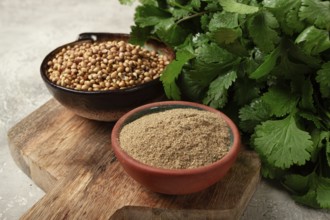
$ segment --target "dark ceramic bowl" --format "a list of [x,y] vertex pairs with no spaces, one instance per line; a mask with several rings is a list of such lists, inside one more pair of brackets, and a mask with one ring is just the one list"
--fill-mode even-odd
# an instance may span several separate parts
[[[90,119],[102,121],[116,121],[121,116],[130,110],[140,105],[156,101],[160,101],[164,96],[164,91],[161,83],[158,78],[147,83],[121,90],[103,91],[95,91],[91,92],[85,91],[80,91],[60,86],[50,81],[46,74],[47,72],[47,63],[63,48],[86,42],[104,41],[121,40],[127,42],[129,39],[129,35],[125,34],[101,33],[83,33],[79,35],[78,40],[68,44],[58,47],[47,55],[42,62],[40,71],[42,78],[50,92],[57,101],[70,110],[80,116]],[[174,51],[158,41],[150,40],[143,46],[150,50],[154,50],[162,54],[165,54],[170,60],[174,58]]]
[[[125,170],[132,178],[152,191],[167,194],[171,194],[175,195],[192,193],[200,191],[214,184],[223,178],[236,160],[241,145],[239,132],[233,121],[221,112],[208,106],[190,102],[178,101],[164,101],[144,105],[132,110],[120,118],[116,123],[112,131],[111,140],[112,148],[117,158]],[[186,169],[164,169],[150,166],[142,163],[134,159],[122,150],[120,146],[119,136],[121,131],[124,126],[137,119],[146,115],[176,108],[190,108],[213,112],[224,119],[226,122],[231,135],[231,144],[229,147],[229,152],[221,159],[212,164],[196,168]]]

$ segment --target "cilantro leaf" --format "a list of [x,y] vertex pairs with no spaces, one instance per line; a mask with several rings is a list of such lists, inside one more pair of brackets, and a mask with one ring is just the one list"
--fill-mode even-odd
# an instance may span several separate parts
[[181,50],[176,53],[176,59],[169,64],[165,69],[160,78],[163,84],[165,92],[168,98],[171,98],[179,101],[181,93],[176,83],[176,81],[181,72],[183,65],[188,62],[188,61],[194,57],[194,55],[187,50]]
[[320,91],[323,97],[325,97],[330,98],[330,62],[326,62],[328,63],[324,63],[319,71],[317,71],[316,81],[319,83],[320,87]]
[[185,2],[174,0],[167,0],[167,3],[170,7],[177,8],[188,11],[189,12],[194,13],[195,11],[194,12],[193,7],[190,1],[189,5],[188,3],[187,5]]
[[300,45],[294,44],[292,43],[290,47],[290,53],[289,53],[291,57],[294,57],[297,62],[303,63],[307,65],[311,68],[314,69],[319,69],[320,67],[320,62],[321,60],[316,57],[315,57],[311,55],[307,55],[299,46]]
[[305,25],[299,18],[299,11],[300,7],[298,7],[300,1],[295,1],[296,3],[296,7],[290,8],[292,9],[288,11],[286,15],[285,20],[287,27],[289,27],[292,32],[297,33],[301,32],[305,27]]
[[216,62],[208,63],[199,59],[195,59],[191,62],[191,66],[188,66],[185,68],[189,74],[191,79],[197,81],[203,86],[208,87],[213,80],[218,76],[222,74],[225,74],[232,65],[234,63],[230,62],[226,63]]
[[275,167],[271,165],[264,160],[262,160],[261,175],[266,178],[273,179],[279,179],[286,174],[286,170],[280,169],[282,168]]
[[136,0],[119,0],[120,3],[124,5],[130,5]]
[[275,49],[275,50],[265,57],[264,62],[253,72],[248,76],[252,79],[259,79],[267,75],[272,71],[275,66],[278,59],[280,55],[280,49],[279,47]]
[[[258,97],[260,93],[260,89],[254,82],[254,81],[246,77],[238,77],[234,85],[235,90],[234,97],[235,102],[242,106],[250,102],[254,99]],[[245,92],[248,91],[250,92]]]
[[322,208],[330,208],[330,178],[319,177],[317,187],[317,194],[316,198],[318,203],[319,203]]
[[[312,140],[314,144],[313,146],[313,150],[311,152],[311,161],[315,163],[319,160],[320,151],[325,147],[324,144],[329,138],[330,136],[329,137],[330,132],[324,131],[323,131],[319,128],[317,129],[315,129],[309,133],[311,133]],[[313,116],[316,118],[317,118],[317,116]],[[327,165],[330,166],[330,164]],[[318,118],[320,118],[319,116]]]
[[212,31],[212,36],[215,42],[221,45],[222,44],[229,44],[235,42],[235,40],[241,36],[242,34],[241,29],[237,28],[238,29],[224,28],[219,28],[219,29],[213,32]]
[[175,23],[173,19],[169,19],[165,22],[169,22],[167,23],[160,23],[157,25],[156,26],[156,33],[163,42],[167,44],[172,46],[176,46],[182,44],[185,40],[188,35],[189,35],[188,31],[184,29],[180,26]]
[[330,134],[328,138],[326,141],[326,156],[328,165],[330,168]]
[[314,172],[306,176],[298,175],[297,174],[287,175],[284,183],[288,188],[297,193],[298,194],[292,197],[297,201],[303,204],[311,206],[316,208],[320,207],[325,208],[330,208],[330,178],[326,178],[318,175]]
[[[221,47],[225,49],[229,52],[236,56],[243,57],[245,58],[249,56],[249,53],[247,49],[246,51],[245,45],[240,41],[241,37],[238,38],[234,40],[236,41],[231,42],[231,40],[229,41],[224,41],[225,44],[221,43],[220,44]],[[240,29],[236,29],[239,31],[239,35],[241,35],[241,31]],[[214,37],[214,41],[217,41],[216,37],[215,39]],[[217,42],[218,44],[220,43],[218,42]],[[229,42],[231,43],[228,43]]]
[[263,5],[271,12],[273,13],[280,24],[280,28],[286,33],[289,35],[293,35],[293,33],[302,31],[305,27],[304,23],[300,20],[299,16],[299,12],[301,5],[301,1],[299,0],[274,0],[270,1],[263,1]]
[[159,8],[155,6],[151,5],[141,5],[137,7],[135,12],[134,19],[136,23],[138,26],[143,28],[149,26],[157,25],[167,19],[170,18],[170,14]]
[[[295,200],[301,203],[315,208],[320,206],[318,199],[319,192],[318,191],[323,189],[323,186],[319,186],[320,181],[320,177],[318,177],[314,172],[306,176],[298,175],[297,174],[287,175],[284,182],[284,185],[297,194],[293,196],[294,200]],[[326,196],[329,193],[325,193]]]
[[302,76],[300,77],[296,77],[295,80],[296,80],[293,84],[296,88],[297,92],[301,95],[301,99],[299,103],[299,107],[302,109],[311,110],[309,111],[313,111],[317,110],[315,109],[313,96],[314,92],[313,85],[310,80],[311,79],[306,79]]
[[218,76],[214,81],[212,81],[207,92],[206,96],[203,100],[203,103],[212,107],[216,108],[220,108],[224,107],[227,102],[228,97],[227,96],[227,91],[229,87],[233,84],[237,77],[237,72],[233,70],[223,75]]
[[144,5],[150,5],[154,6],[159,7],[160,5],[158,0],[139,0],[140,3]]
[[307,192],[309,188],[310,175],[304,176],[296,174],[291,174],[285,176],[284,184],[289,188],[296,193],[303,194]]
[[207,31],[209,30],[209,23],[211,19],[210,17],[212,16],[209,16],[211,15],[205,14],[201,16],[200,21],[201,25],[201,29],[206,32]]
[[298,194],[293,196],[293,198],[295,201],[305,205],[308,206],[312,207],[317,208],[320,206],[316,199],[317,193],[315,189],[310,189],[306,194],[302,195],[302,196]]
[[172,7],[167,10],[172,14],[175,19],[180,19],[189,15],[190,13],[190,11],[186,9],[178,8],[174,8]]
[[320,129],[322,127],[321,118],[318,116],[312,113],[307,112],[303,111],[298,112],[299,116],[309,121],[314,123],[315,127],[319,128]]
[[298,37],[296,38],[295,43],[299,44],[302,48],[305,53],[309,55],[315,55],[320,53],[330,48],[330,44],[329,33],[328,31],[319,29],[313,26],[310,26],[300,33]]
[[191,2],[190,3],[193,8],[197,10],[200,9],[201,5],[201,1],[199,0],[191,0]]
[[294,47],[294,46],[292,42],[288,40],[284,39],[282,41],[281,39],[281,44],[279,45],[280,49],[280,55],[278,61],[278,62],[272,71],[272,75],[275,75],[284,79],[290,79],[294,81],[291,83],[297,84],[297,78],[301,79],[305,76],[303,75],[309,73],[313,70],[307,65],[301,62],[296,60],[292,60],[291,50],[292,51]]
[[[264,58],[264,62],[252,73],[250,74],[250,78],[257,79],[262,79],[260,78],[266,79],[265,75],[266,76],[271,73],[271,74],[284,79],[289,79],[294,80],[295,83],[297,77],[301,77],[304,74],[308,73],[313,70],[309,66],[298,60],[292,61],[291,58],[292,57],[291,53],[298,54],[298,51],[291,41],[282,38],[281,42],[277,48]],[[299,56],[299,59],[303,60],[307,57],[303,56]],[[314,66],[314,63],[310,64],[310,65]]]
[[268,105],[266,105],[260,98],[254,100],[248,105],[246,105],[239,110],[240,126],[241,129],[246,132],[252,133],[255,127],[260,124],[260,123],[269,119],[270,117],[270,109]]
[[[251,53],[250,56],[245,58],[241,64],[241,68],[244,73],[250,78],[251,78],[250,76],[264,61],[265,57],[266,56],[257,49],[259,48],[254,48],[256,49],[250,52]],[[256,82],[255,79],[254,82]]]
[[224,44],[233,43],[236,39],[242,35],[241,29],[239,28],[238,27],[238,15],[233,13],[223,11],[220,13],[215,13],[210,21],[209,25],[209,29],[211,32],[210,34],[216,43],[220,44]]
[[298,102],[298,97],[292,94],[291,94],[289,90],[285,88],[275,87],[271,87],[266,94],[265,92],[261,98],[265,104],[266,103],[269,106],[271,110],[271,114],[272,114],[279,117],[285,116],[287,114],[295,111],[296,106]]
[[233,0],[218,0],[221,6],[223,7],[224,11],[236,13],[241,14],[251,14],[256,13],[259,9],[259,8],[255,6],[245,5],[247,4],[238,3],[237,1]]
[[[325,169],[329,170],[330,164],[330,131],[321,131],[319,135],[318,148],[322,148],[323,147],[325,148],[325,152],[326,162],[327,168]],[[330,176],[330,175],[328,176],[329,178]]]
[[249,32],[249,33],[252,38],[254,43],[259,47],[261,51],[266,52],[271,52],[275,47],[279,41],[280,39],[278,33],[275,29],[276,29],[280,26],[279,25],[275,17],[269,12],[265,10],[262,10],[252,16],[248,21],[248,25],[247,25]]
[[211,31],[215,31],[219,29],[220,28],[235,28],[239,26],[238,23],[238,15],[234,13],[231,13],[223,11],[221,12],[214,13],[209,23],[209,30]]
[[222,8],[219,3],[219,1],[209,0],[204,0],[202,1],[207,2],[207,4],[204,9],[205,10],[210,11],[210,12],[222,10]]
[[141,46],[147,41],[151,31],[152,31],[151,27],[147,27],[143,28],[135,26],[131,26],[131,30],[129,42],[132,44],[141,45]]
[[188,99],[196,102],[200,102],[203,98],[204,97],[207,90],[207,84],[201,82],[200,80],[192,79],[190,74],[183,68],[182,72],[180,76],[179,85],[183,96]]
[[210,39],[208,35],[206,34],[196,33],[198,34],[196,34],[192,37],[192,41],[191,39],[193,46],[194,44],[194,48],[200,47],[204,45],[204,44],[208,44],[210,43]]
[[306,20],[312,24],[313,24],[319,28],[325,29],[330,32],[330,3],[329,1],[309,0],[301,0],[302,4],[299,15],[302,20]]
[[218,75],[226,73],[235,63],[239,62],[239,59],[235,58],[235,56],[224,49],[223,49],[214,43],[206,43],[201,45],[195,49],[196,59],[194,59],[191,65],[187,69],[192,79],[200,82],[201,85],[208,86]]
[[255,134],[254,138],[253,143],[257,152],[265,157],[267,161],[275,167],[282,168],[288,168],[294,164],[301,165],[305,164],[306,161],[310,159],[310,152],[309,152],[313,145],[309,133],[299,129],[296,124],[295,118],[291,114],[285,118],[278,120],[269,120],[264,122],[260,125],[256,126],[255,130]]
[[204,44],[197,48],[196,48],[195,52],[199,59],[200,60],[206,63],[212,63],[216,62],[224,64],[228,62],[230,62],[235,59],[233,55],[217,45],[218,44],[212,43],[208,43],[210,44]]

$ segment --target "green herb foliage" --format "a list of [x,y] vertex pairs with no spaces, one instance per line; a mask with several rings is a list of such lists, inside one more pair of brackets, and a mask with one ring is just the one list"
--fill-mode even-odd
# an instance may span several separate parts
[[[249,145],[259,154],[262,161],[262,176],[280,181],[292,194],[293,198],[298,202],[316,208],[330,208],[330,41],[329,37],[330,25],[330,2],[318,0],[151,0],[141,0],[136,9],[135,24],[132,28],[132,43],[141,44],[148,38],[158,39],[176,50],[176,59],[168,65],[161,78],[167,96],[171,99],[184,99],[202,103],[220,109],[232,117],[240,127],[245,136],[249,138]],[[130,4],[133,0],[121,0],[122,3]]]

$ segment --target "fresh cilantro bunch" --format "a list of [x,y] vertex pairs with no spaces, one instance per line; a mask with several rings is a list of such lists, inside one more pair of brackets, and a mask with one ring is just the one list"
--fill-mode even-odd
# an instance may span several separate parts
[[[135,11],[135,24],[131,30],[132,43],[141,44],[148,38],[154,38],[164,42],[176,50],[176,59],[170,63],[161,77],[166,94],[171,99],[184,99],[202,103],[222,110],[234,119],[249,139],[249,145],[257,151],[262,161],[262,173],[264,177],[278,180],[290,191],[297,202],[316,208],[330,208],[330,42],[329,38],[330,24],[330,2],[318,0],[168,0],[141,0]],[[132,0],[121,0],[122,3],[130,3]]]

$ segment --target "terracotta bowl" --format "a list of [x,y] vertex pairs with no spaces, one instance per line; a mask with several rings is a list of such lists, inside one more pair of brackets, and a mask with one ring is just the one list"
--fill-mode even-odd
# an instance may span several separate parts
[[[147,83],[121,90],[103,91],[95,91],[91,92],[85,91],[80,91],[60,86],[50,81],[46,74],[47,72],[47,63],[63,48],[69,45],[71,46],[85,42],[121,40],[127,42],[129,39],[129,35],[125,34],[101,33],[83,33],[79,35],[78,40],[59,47],[54,50],[47,55],[42,62],[40,70],[41,76],[49,91],[57,101],[70,110],[80,116],[90,119],[102,121],[115,121],[124,114],[130,110],[140,105],[156,101],[160,101],[164,96],[163,86],[158,78]],[[157,41],[150,40],[143,46],[151,50],[155,50],[160,53],[166,55],[171,60],[175,57],[173,50],[167,47],[163,44]]]
[[[118,160],[124,169],[132,178],[152,191],[161,193],[174,195],[194,193],[202,190],[214,184],[223,178],[236,160],[241,144],[239,131],[233,121],[221,112],[217,110],[207,106],[195,103],[182,101],[164,101],[144,105],[132,110],[120,118],[116,123],[112,131],[111,140],[112,148]],[[188,169],[164,169],[150,166],[142,163],[134,159],[122,150],[120,146],[119,135],[123,127],[129,123],[137,119],[146,115],[176,108],[190,108],[213,112],[226,121],[231,135],[231,144],[229,152],[221,159],[212,164],[201,167]]]

